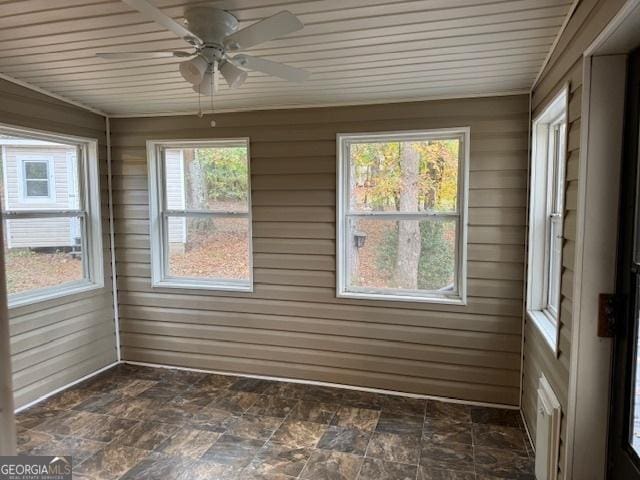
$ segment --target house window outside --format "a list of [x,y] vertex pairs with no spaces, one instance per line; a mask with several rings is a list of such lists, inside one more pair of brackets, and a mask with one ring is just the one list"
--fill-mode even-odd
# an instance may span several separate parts
[[2,207],[7,285],[10,308],[95,289],[104,286],[100,206],[100,191],[96,141],[0,126],[0,158],[2,165]]
[[567,109],[568,89],[564,88],[533,122],[532,137],[532,154],[530,200],[528,277],[527,288],[527,316],[536,325],[548,344],[557,355],[558,349],[558,322],[561,298],[562,259],[566,154],[567,146]]
[[469,151],[469,128],[430,131],[369,134],[342,134],[338,135],[338,265],[338,297],[464,304],[466,300],[466,211],[467,171]]
[[152,276],[153,286],[221,290],[251,291],[253,282],[252,267],[249,150],[248,138],[210,141],[147,141],[149,161],[149,179],[151,222]]
[[22,160],[23,186],[23,194],[26,199],[36,199],[38,200],[51,198],[50,177],[50,161],[46,160]]

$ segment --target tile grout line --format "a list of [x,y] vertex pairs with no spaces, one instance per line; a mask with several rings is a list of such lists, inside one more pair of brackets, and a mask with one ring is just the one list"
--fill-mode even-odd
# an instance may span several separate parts
[[370,446],[374,436],[382,414],[382,408],[379,412],[378,418],[376,424],[370,434],[369,439],[363,453],[362,459],[363,459],[357,474],[354,480],[359,480],[365,462],[368,457],[367,456],[368,450]]
[[[272,432],[269,436],[265,441],[258,451],[252,458],[250,462],[243,468],[241,470],[239,473],[244,473],[251,465],[261,450],[264,449],[269,442],[284,423],[289,416],[294,409],[288,412],[278,425]],[[250,409],[257,403],[258,399],[243,413],[241,418],[245,416]]]
[[[300,479],[302,478],[302,474],[304,473],[307,466],[314,452],[315,448],[316,447],[309,449],[311,450],[309,455],[306,460],[302,468],[298,474],[295,478]],[[328,423],[327,428],[331,423],[336,414],[335,411]],[[320,440],[319,438],[317,443],[316,441],[316,445]]]
[[[336,417],[341,408],[345,407],[344,406],[343,404],[338,404],[337,403],[338,407],[335,411],[331,417],[331,418],[326,426],[328,431],[328,429],[332,426],[333,421]],[[319,450],[321,449],[314,448],[311,453],[307,459],[303,468],[300,472],[298,478],[302,478],[301,476],[308,464],[312,455],[313,455],[313,450]],[[319,444],[320,438],[316,444],[317,446],[318,442]],[[357,478],[353,480],[357,480]],[[359,471],[358,474],[359,476]]]
[[[313,449],[311,449],[311,451],[304,464],[297,476],[294,478],[300,479],[306,468],[309,462],[311,457],[313,454]],[[330,425],[332,421],[335,416],[335,411],[334,413],[329,421],[328,425]]]
[[[282,426],[294,411],[296,407],[300,405],[305,401],[304,397],[297,399],[291,399],[295,400],[295,404],[287,414],[282,419],[282,420],[276,429],[274,429],[261,448],[262,449],[268,444],[276,433]],[[310,453],[309,457],[306,459],[305,463],[297,476],[291,478],[300,478],[314,450],[316,450],[316,447],[309,447]],[[307,449],[307,447],[292,446],[285,444],[274,443],[274,445],[293,449],[303,448]],[[267,389],[264,394],[259,394],[259,395],[267,397],[271,396],[281,398],[277,394],[269,395],[266,394]],[[245,472],[243,471],[251,465],[251,461],[248,466],[242,469],[240,473]],[[335,414],[335,412],[329,420],[329,426]],[[317,439],[316,446],[319,441],[321,439]],[[253,461],[255,459],[255,455],[252,460]],[[252,406],[255,406],[256,401]],[[249,407],[248,411],[252,407]],[[309,423],[315,423],[314,421]]]
[[[305,465],[301,471],[299,475],[299,479],[302,474],[306,468],[309,462],[311,457],[316,450],[324,450],[317,447],[322,437],[321,437],[315,442],[315,446],[312,449],[311,455],[309,457],[305,463]],[[332,425],[331,424],[336,416],[340,409],[344,407],[344,405],[339,403],[339,407],[333,415],[330,421],[326,426],[327,431]],[[357,476],[356,479],[354,480],[357,480]],[[326,434],[326,429],[325,432]]]
[[430,400],[426,400],[424,408],[420,442],[420,448],[418,452],[418,460],[416,468],[416,480],[419,480],[422,458],[422,454],[423,444],[425,436],[425,428],[427,417],[427,411]]
[[470,425],[469,423],[471,430],[472,454],[473,460],[474,478],[477,480],[478,474],[476,460],[476,437],[473,419],[472,417]]

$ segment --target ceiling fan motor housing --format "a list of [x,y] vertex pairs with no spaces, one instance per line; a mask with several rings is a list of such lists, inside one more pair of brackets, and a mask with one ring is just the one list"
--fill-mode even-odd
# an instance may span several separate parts
[[209,6],[194,6],[186,9],[184,14],[187,28],[194,33],[208,46],[223,46],[224,39],[238,29],[238,21],[236,17],[227,11],[217,8]]

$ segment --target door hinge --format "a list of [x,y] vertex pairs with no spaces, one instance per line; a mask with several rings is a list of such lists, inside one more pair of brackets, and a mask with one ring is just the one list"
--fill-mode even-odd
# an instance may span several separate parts
[[603,294],[599,294],[598,319],[598,326],[597,331],[598,337],[610,338],[615,336],[617,329],[617,320],[621,311],[622,302],[620,295],[612,294]]

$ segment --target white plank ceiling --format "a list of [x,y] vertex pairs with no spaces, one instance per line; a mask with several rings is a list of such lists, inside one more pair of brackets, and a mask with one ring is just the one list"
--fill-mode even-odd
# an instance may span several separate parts
[[[215,110],[219,111],[324,105],[393,102],[421,99],[510,93],[529,90],[570,8],[570,0],[227,0],[210,2],[233,13],[240,21],[240,28],[285,9],[299,16],[306,28],[286,37],[257,46],[247,53],[305,68],[313,73],[305,84],[295,84],[253,72],[242,88],[231,91],[223,84],[214,101]],[[0,73],[111,115],[128,115],[195,112],[198,108],[198,96],[177,72],[180,59],[106,60],[96,58],[94,53],[102,51],[182,49],[187,45],[183,41],[118,0],[0,0]],[[185,5],[204,2],[171,0],[152,0],[155,5],[174,18],[181,19]],[[210,101],[203,96],[203,107],[208,108]]]

